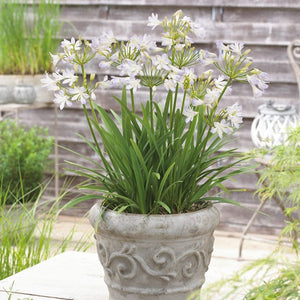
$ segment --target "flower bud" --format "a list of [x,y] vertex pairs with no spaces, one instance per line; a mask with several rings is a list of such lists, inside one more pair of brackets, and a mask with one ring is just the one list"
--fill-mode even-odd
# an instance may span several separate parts
[[92,73],[90,76],[90,81],[93,81],[95,78],[95,73]]

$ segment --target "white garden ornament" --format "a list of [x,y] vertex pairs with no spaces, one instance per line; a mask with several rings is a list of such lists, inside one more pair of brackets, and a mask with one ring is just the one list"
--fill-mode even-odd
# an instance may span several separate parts
[[289,128],[296,126],[296,125],[299,120],[296,111],[295,106],[291,105],[283,105],[275,104],[271,101],[258,107],[258,115],[255,117],[251,127],[251,137],[253,142],[256,147],[261,148],[271,148],[275,146],[279,145],[285,142]]

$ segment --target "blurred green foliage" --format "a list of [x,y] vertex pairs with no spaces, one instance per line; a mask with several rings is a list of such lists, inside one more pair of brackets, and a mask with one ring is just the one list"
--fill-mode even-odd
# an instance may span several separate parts
[[8,119],[0,122],[0,179],[4,190],[9,190],[6,203],[11,204],[17,201],[27,202],[34,198],[39,193],[43,179],[45,169],[50,161],[48,157],[53,148],[53,137],[48,137],[48,129],[34,126],[28,129],[25,126],[19,125],[14,121]]

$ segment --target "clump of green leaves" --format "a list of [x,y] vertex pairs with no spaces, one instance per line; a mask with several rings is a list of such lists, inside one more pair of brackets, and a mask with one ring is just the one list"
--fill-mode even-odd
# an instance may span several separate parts
[[58,33],[62,26],[62,23],[59,19],[60,12],[58,3],[54,0],[47,0],[33,1],[29,5],[29,1],[11,0],[0,0],[0,74],[37,74],[52,70],[52,61],[49,52],[53,52],[57,50],[59,44],[57,38]]
[[61,205],[61,201],[68,190],[60,194],[58,198],[44,201],[42,197],[46,187],[42,188],[31,203],[23,203],[19,201],[8,206],[7,203],[10,191],[4,188],[0,182],[0,280],[1,280],[34,265],[53,256],[70,249],[77,251],[86,251],[91,245],[87,236],[83,236],[77,242],[73,241],[75,227],[71,229],[66,234],[62,240],[54,241],[53,236],[54,226],[59,215],[65,207]]
[[34,126],[27,130],[25,126],[19,125],[14,121],[7,119],[0,123],[0,180],[3,190],[8,191],[8,194],[6,198],[6,204],[10,204],[21,201],[26,202],[31,200],[39,194],[44,174],[45,169],[49,162],[48,157],[53,148],[53,137],[48,137],[48,129]]

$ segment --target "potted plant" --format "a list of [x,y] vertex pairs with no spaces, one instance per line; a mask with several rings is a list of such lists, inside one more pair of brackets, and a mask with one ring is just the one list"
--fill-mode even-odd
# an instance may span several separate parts
[[1,97],[0,104],[12,103],[30,104],[35,101],[46,102],[51,102],[53,98],[53,94],[45,90],[40,87],[40,80],[46,71],[50,73],[53,69],[51,57],[49,57],[49,52],[57,51],[59,44],[57,36],[62,24],[59,18],[59,4],[54,0],[43,0],[30,2],[17,0],[0,0],[0,24],[1,28],[0,37],[0,89]]
[[[235,202],[213,193],[214,188],[233,176],[248,171],[249,167],[240,165],[241,159],[233,149],[224,149],[232,139],[235,132],[242,122],[241,109],[238,103],[220,110],[219,104],[223,96],[229,93],[234,81],[249,82],[257,96],[267,88],[265,73],[251,67],[251,60],[247,57],[249,50],[244,51],[241,43],[229,45],[218,43],[221,56],[191,47],[191,35],[203,36],[203,27],[182,15],[182,11],[178,11],[169,19],[159,20],[157,15],[151,14],[148,25],[154,28],[159,27],[163,29],[161,48],[147,35],[140,37],[135,36],[127,42],[118,42],[111,33],[107,33],[91,42],[72,39],[63,41],[61,45],[64,51],[53,56],[56,62],[62,60],[69,66],[61,73],[57,71],[43,79],[44,86],[56,91],[54,100],[62,109],[74,102],[81,102],[93,140],[84,139],[97,155],[99,160],[86,158],[94,167],[72,163],[76,173],[88,179],[78,187],[86,190],[87,194],[74,200],[72,204],[89,199],[102,199],[91,209],[89,218],[95,228],[98,254],[105,273],[105,281],[108,286],[111,299],[186,299],[190,293],[202,286],[213,248],[213,232],[219,221],[219,213],[213,204],[219,202]],[[113,99],[120,105],[121,117],[113,111],[108,112],[96,102],[96,89],[122,87],[122,95]],[[95,74],[87,75],[86,64],[100,60],[100,68],[116,68],[120,76],[104,77],[103,81],[95,82]],[[142,100],[142,104],[137,104],[137,88],[148,89],[149,93]],[[209,65],[216,68],[220,76],[214,77],[212,71],[203,69]],[[81,81],[79,73],[84,77]]]

